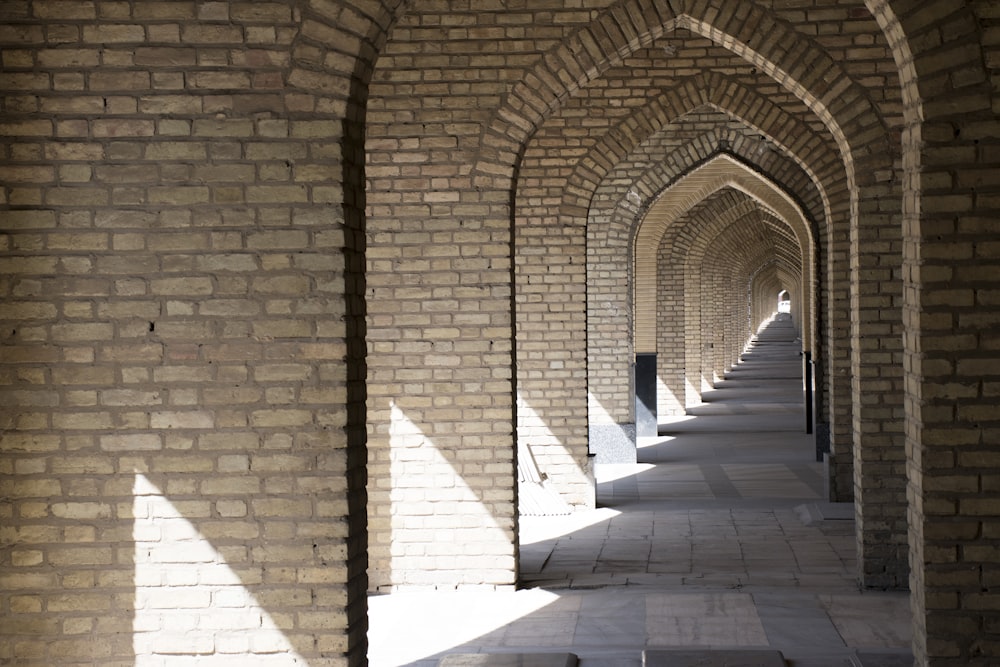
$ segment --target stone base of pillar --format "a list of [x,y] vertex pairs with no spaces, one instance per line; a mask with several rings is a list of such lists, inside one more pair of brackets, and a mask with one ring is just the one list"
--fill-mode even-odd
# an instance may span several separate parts
[[831,451],[830,423],[817,421],[813,424],[815,440],[816,461],[820,462],[824,460],[824,455]]
[[611,463],[636,463],[637,459],[636,448],[636,425],[631,423],[595,425],[589,426],[589,445],[590,451],[594,455],[594,463],[600,464]]

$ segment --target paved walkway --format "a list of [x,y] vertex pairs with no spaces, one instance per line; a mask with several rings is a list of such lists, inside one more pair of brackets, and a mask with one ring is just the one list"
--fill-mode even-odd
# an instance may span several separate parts
[[812,437],[804,433],[799,347],[789,321],[781,316],[762,332],[742,363],[686,417],[660,424],[660,437],[641,443],[638,465],[605,465],[597,467],[599,510],[560,517],[522,517],[520,569],[526,590],[486,592],[404,593],[370,597],[370,664],[374,667],[432,667],[444,654],[572,652],[583,667],[640,666],[643,650],[683,648],[769,648],[779,650],[793,667],[876,667],[909,664],[910,616],[907,594],[857,590],[852,507],[826,504],[822,471],[815,459]]

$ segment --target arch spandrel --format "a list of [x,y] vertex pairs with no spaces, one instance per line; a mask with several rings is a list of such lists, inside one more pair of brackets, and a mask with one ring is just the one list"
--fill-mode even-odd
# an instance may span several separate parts
[[[878,141],[870,141],[870,128],[885,128],[885,124],[864,88],[826,53],[825,49],[763,8],[753,6],[748,10],[756,15],[740,20],[739,35],[729,34],[715,23],[733,14],[722,6],[722,0],[683,3],[681,11],[646,0],[624,0],[604,10],[596,20],[557,46],[548,57],[541,58],[524,81],[545,82],[549,85],[516,84],[487,126],[482,141],[483,151],[473,170],[478,186],[505,187],[496,178],[513,179],[518,165],[501,166],[497,158],[501,154],[521,156],[529,138],[547,117],[557,111],[568,97],[641,48],[679,28],[687,28],[740,56],[804,102],[824,123],[836,141],[851,185],[855,185],[854,154],[892,164],[888,131],[881,132]],[[569,46],[589,41],[595,47],[586,51],[589,66],[578,69],[579,76],[568,83],[551,70],[553,63],[574,62],[584,49]],[[767,36],[759,35],[754,26],[769,25]],[[629,28],[623,31],[614,26],[627,21]],[[595,32],[611,39],[593,39]],[[861,177],[870,178],[867,170]]]

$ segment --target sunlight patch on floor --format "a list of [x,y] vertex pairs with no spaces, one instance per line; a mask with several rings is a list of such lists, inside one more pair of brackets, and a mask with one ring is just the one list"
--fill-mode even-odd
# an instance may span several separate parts
[[655,468],[655,464],[619,464],[612,463],[608,464],[595,464],[595,478],[598,483],[602,483],[611,482],[629,477]]
[[519,619],[537,612],[559,599],[557,594],[539,589],[515,591],[444,591],[404,592],[369,597],[369,667],[400,667],[476,641],[482,642],[490,635]]

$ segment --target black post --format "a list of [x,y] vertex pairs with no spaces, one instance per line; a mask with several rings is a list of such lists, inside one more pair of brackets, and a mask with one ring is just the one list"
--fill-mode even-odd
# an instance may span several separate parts
[[638,353],[635,359],[635,399],[636,437],[656,437],[658,433],[656,398],[656,353]]
[[805,351],[803,354],[803,375],[805,398],[805,406],[806,434],[813,434],[813,374],[811,352]]

